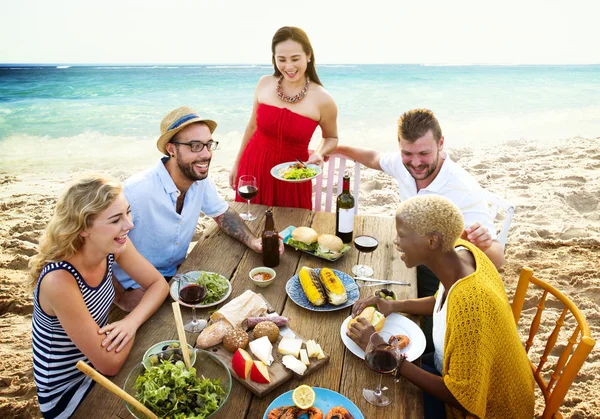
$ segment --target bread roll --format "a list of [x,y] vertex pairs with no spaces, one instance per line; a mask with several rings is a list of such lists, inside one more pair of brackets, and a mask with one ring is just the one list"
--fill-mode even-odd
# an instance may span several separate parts
[[385,316],[381,313],[377,311],[374,307],[370,306],[364,309],[359,315],[352,319],[348,323],[348,329],[350,329],[352,325],[356,322],[358,318],[364,318],[375,327],[376,332],[378,332],[383,328],[385,321]]
[[205,349],[216,345],[222,342],[224,337],[227,332],[233,326],[226,320],[222,320],[211,324],[202,331],[198,337],[196,342],[196,346]]
[[296,228],[292,232],[292,237],[294,240],[308,244],[314,243],[318,238],[318,233],[313,229],[309,227],[303,227],[305,226]]
[[249,337],[247,333],[243,330],[239,328],[233,328],[229,329],[223,339],[223,345],[227,351],[233,353],[239,348],[245,349],[248,345],[249,341]]
[[338,237],[334,235],[328,234],[323,234],[318,237],[318,242],[322,252],[332,252],[334,253],[339,252],[343,249],[344,245],[343,241]]
[[264,321],[255,326],[253,333],[253,339],[257,339],[266,335],[271,343],[275,342],[279,336],[279,328],[276,324],[271,321]]

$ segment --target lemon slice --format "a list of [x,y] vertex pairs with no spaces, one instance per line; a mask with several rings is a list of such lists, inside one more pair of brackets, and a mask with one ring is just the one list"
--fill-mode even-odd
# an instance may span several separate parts
[[292,401],[294,402],[295,406],[301,409],[306,409],[311,408],[314,404],[316,399],[316,395],[314,390],[310,386],[306,385],[301,385],[294,390],[292,394]]

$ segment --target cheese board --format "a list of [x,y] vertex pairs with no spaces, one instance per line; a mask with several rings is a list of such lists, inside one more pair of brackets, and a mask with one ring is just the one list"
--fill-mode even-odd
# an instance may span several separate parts
[[[234,352],[228,351],[223,341],[205,349],[210,352],[225,364],[233,377],[257,396],[261,398],[282,384],[294,377],[303,378],[311,374],[329,362],[330,356],[315,342],[301,337],[287,325],[279,327],[277,338],[264,336],[254,340],[254,332],[258,327],[247,330],[249,345],[238,354],[239,349],[231,348]],[[238,329],[246,330],[246,322],[239,317],[235,318],[222,307],[219,311],[238,328],[237,332],[245,333]],[[247,289],[248,296],[260,297],[263,306],[271,306],[262,294],[255,294]],[[270,313],[261,315],[261,319],[275,319],[282,318],[270,309]],[[283,364],[289,364],[291,359],[294,370],[305,370],[300,373],[294,372]],[[218,311],[210,317],[219,320]],[[235,313],[239,314],[240,310],[235,310],[235,298],[231,304],[233,304]],[[302,354],[308,365],[300,360]],[[268,362],[269,352],[273,362]],[[262,339],[261,345],[253,345]],[[236,369],[233,364],[234,356],[236,360]],[[300,349],[307,351],[303,354],[299,353]],[[274,329],[277,333],[277,327],[271,325]],[[239,371],[247,377],[240,376]]]

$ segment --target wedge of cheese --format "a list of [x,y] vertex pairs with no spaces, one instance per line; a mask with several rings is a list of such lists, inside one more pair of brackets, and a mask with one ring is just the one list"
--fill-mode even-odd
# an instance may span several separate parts
[[291,338],[287,337],[283,337],[280,342],[278,346],[278,353],[285,355],[292,355],[297,358],[299,357],[299,354],[303,341],[299,339]]
[[274,359],[272,353],[272,345],[267,336],[260,337],[261,338],[254,340],[249,343],[249,347],[252,353],[260,360],[269,367],[273,363]]

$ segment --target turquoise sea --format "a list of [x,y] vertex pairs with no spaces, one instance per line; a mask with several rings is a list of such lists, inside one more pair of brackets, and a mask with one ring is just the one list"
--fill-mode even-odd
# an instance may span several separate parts
[[[0,163],[10,165],[39,153],[68,153],[74,156],[80,153],[135,151],[138,146],[141,154],[147,153],[158,136],[160,119],[172,109],[182,105],[188,105],[220,124],[214,136],[223,146],[221,164],[226,165],[233,160],[250,114],[255,86],[260,76],[272,73],[272,66],[265,65],[131,66],[36,66],[6,65],[0,67],[0,143],[3,147]],[[318,65],[317,70],[324,85],[334,97],[339,108],[338,125],[340,141],[354,145],[365,144],[384,150],[394,150],[396,146],[396,123],[401,112],[412,108],[425,107],[433,110],[440,120],[448,147],[491,147],[498,142],[528,140],[554,142],[577,136],[600,137],[600,65],[562,66],[434,66],[412,65]],[[314,140],[321,136],[318,129]]]

